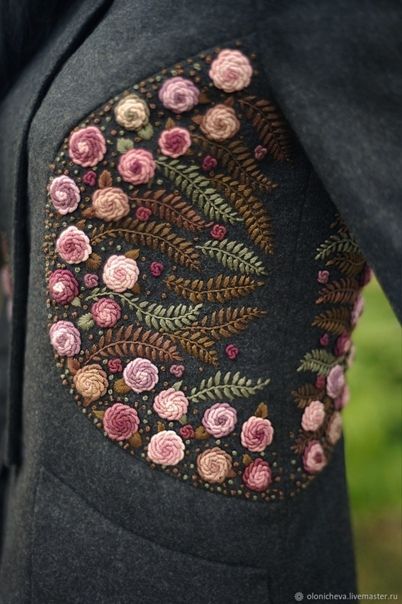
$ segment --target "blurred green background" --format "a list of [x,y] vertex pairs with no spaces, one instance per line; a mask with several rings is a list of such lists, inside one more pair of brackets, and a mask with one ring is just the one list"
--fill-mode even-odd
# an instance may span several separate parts
[[344,412],[344,416],[348,478],[355,538],[360,593],[397,593],[402,599],[402,586],[401,489],[402,485],[401,458],[402,440],[401,428],[402,368],[401,331],[397,320],[377,281],[373,280],[364,290],[365,311],[354,333],[354,341],[357,349],[356,360],[349,372],[349,382],[351,389],[351,400]]

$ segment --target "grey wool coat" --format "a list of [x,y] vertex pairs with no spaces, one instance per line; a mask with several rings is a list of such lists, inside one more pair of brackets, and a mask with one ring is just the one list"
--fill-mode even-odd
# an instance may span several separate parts
[[282,603],[293,601],[295,593],[355,593],[356,587],[343,454],[342,411],[348,397],[345,374],[353,359],[352,332],[362,311],[361,291],[373,269],[400,317],[400,296],[401,84],[396,3],[336,2],[165,1],[93,0],[74,4],[23,73],[0,107],[0,194],[3,230],[9,233],[13,294],[7,393],[2,391],[2,457],[3,471],[0,585],[1,604],[124,603]]

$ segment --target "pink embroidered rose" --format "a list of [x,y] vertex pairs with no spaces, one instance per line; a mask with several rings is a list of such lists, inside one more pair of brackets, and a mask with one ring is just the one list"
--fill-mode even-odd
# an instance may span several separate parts
[[215,448],[207,449],[198,455],[196,463],[197,463],[197,469],[199,474],[202,479],[209,483],[223,483],[232,471],[232,459],[230,455],[218,447],[213,447]]
[[237,420],[237,413],[235,409],[227,403],[216,403],[206,410],[202,419],[202,423],[207,432],[216,438],[220,438],[228,435],[234,430]]
[[152,390],[158,382],[159,377],[158,373],[158,369],[150,360],[139,357],[129,362],[123,372],[123,377],[125,382],[135,393],[139,393]]
[[113,255],[109,257],[104,266],[103,273],[103,280],[107,287],[116,292],[121,293],[133,287],[137,282],[139,274],[139,270],[136,261],[123,255]]
[[346,358],[346,362],[347,368],[350,368],[353,364],[355,360],[356,356],[356,346],[355,346],[352,341],[351,347],[348,353]]
[[84,167],[94,166],[102,160],[106,152],[106,143],[104,137],[99,129],[93,126],[82,128],[72,133],[69,142],[69,154],[72,161]]
[[195,432],[193,428],[190,424],[186,424],[188,425],[182,426],[179,430],[179,432],[181,436],[184,440],[188,440],[194,438],[195,434]]
[[342,356],[346,354],[347,354],[350,349],[352,344],[351,339],[348,333],[344,331],[344,333],[340,335],[337,339],[335,343],[335,349],[334,351],[336,356]]
[[361,287],[362,286],[363,287],[369,283],[372,279],[373,278],[373,274],[372,270],[368,264],[366,263],[362,272],[359,279]]
[[129,214],[130,208],[128,198],[125,192],[121,189],[117,187],[107,187],[95,191],[92,198],[92,207],[96,217],[107,222],[116,221],[120,220]]
[[176,377],[179,378],[184,374],[185,368],[183,365],[179,365],[175,364],[170,367],[170,373]]
[[324,284],[328,283],[329,277],[329,271],[325,270],[322,270],[318,271],[317,279],[318,283],[323,284]]
[[121,308],[118,302],[112,299],[108,298],[101,298],[92,305],[91,309],[91,313],[96,325],[102,328],[110,328],[115,326],[118,321],[121,317]]
[[268,488],[272,481],[272,474],[268,463],[260,458],[259,457],[247,466],[243,473],[242,479],[246,487],[251,490],[258,492],[263,492]]
[[150,111],[145,101],[135,94],[129,94],[120,100],[115,107],[114,112],[117,123],[127,130],[137,130],[142,128],[148,123]]
[[215,86],[227,93],[232,93],[246,88],[250,83],[253,72],[253,70],[249,60],[243,53],[237,50],[226,49],[221,51],[211,65],[209,76],[212,80]]
[[208,155],[203,158],[202,165],[202,169],[206,172],[208,172],[216,168],[218,162],[217,162],[216,158],[213,157],[209,155]]
[[255,416],[251,416],[247,421],[243,423],[241,434],[241,442],[244,447],[253,452],[262,452],[266,447],[272,443],[274,432],[271,422],[267,419]]
[[351,314],[351,323],[352,327],[356,326],[359,319],[363,312],[364,308],[364,301],[363,296],[359,295],[353,307]]
[[74,324],[68,321],[61,320],[55,323],[51,326],[49,331],[50,339],[52,345],[57,354],[61,356],[72,357],[76,355],[80,352],[81,344],[81,338],[79,330],[74,325]]
[[109,407],[106,411],[103,418],[103,426],[106,433],[109,438],[116,441],[122,441],[127,439],[137,432],[140,422],[137,411],[133,408],[127,405],[119,403],[116,403]]
[[185,448],[183,441],[176,432],[169,430],[165,430],[153,435],[150,440],[147,451],[149,459],[153,462],[160,465],[173,466],[178,464],[183,459]]
[[93,273],[89,273],[84,275],[84,284],[86,288],[92,288],[97,287],[99,283],[99,276]]
[[326,389],[328,396],[335,399],[340,395],[344,388],[345,384],[345,379],[344,372],[343,368],[339,365],[335,365],[330,371],[327,377],[326,385]]
[[113,358],[108,361],[108,369],[110,373],[114,374],[119,373],[123,371],[123,367],[122,362],[120,358]]
[[226,227],[223,225],[218,224],[214,224],[210,232],[212,238],[220,241],[224,239],[226,237],[227,231]]
[[171,388],[162,391],[154,398],[153,408],[159,416],[170,421],[178,420],[187,413],[188,406],[189,402],[185,395],[182,391]]
[[107,392],[108,384],[107,375],[99,364],[91,364],[82,367],[78,370],[73,379],[75,388],[80,395],[89,403],[99,399]]
[[77,281],[72,272],[66,269],[58,269],[51,273],[48,286],[51,298],[56,302],[60,304],[68,304],[79,294],[79,286]]
[[80,201],[80,190],[74,181],[69,176],[62,175],[53,179],[49,187],[49,194],[54,207],[60,214],[64,215],[75,211]]
[[173,77],[164,82],[159,91],[159,99],[166,108],[178,113],[189,111],[198,103],[199,97],[199,90],[191,80],[180,77]]
[[92,251],[89,239],[83,231],[74,226],[70,226],[63,231],[59,236],[56,242],[56,250],[62,259],[69,264],[78,264],[87,260]]
[[84,184],[88,185],[89,186],[95,186],[96,182],[96,174],[93,170],[89,170],[84,174],[83,179]]
[[327,347],[330,341],[330,337],[328,333],[324,333],[320,338],[320,345],[325,347],[326,345]]
[[322,425],[325,418],[325,409],[323,403],[317,400],[311,402],[305,409],[302,418],[301,423],[303,430],[308,431],[316,431]]
[[225,352],[227,356],[230,360],[235,360],[239,354],[239,350],[237,346],[233,344],[228,344],[225,348]]
[[341,437],[342,433],[342,418],[340,412],[335,412],[332,416],[328,424],[327,431],[327,438],[331,445],[335,445]]
[[317,441],[310,441],[304,450],[303,459],[303,463],[304,467],[307,472],[312,474],[320,472],[326,465],[327,461],[322,445]]
[[235,112],[232,108],[222,104],[218,104],[207,111],[203,117],[200,125],[201,129],[206,135],[210,139],[217,141],[224,141],[234,136],[240,128],[240,123],[236,116]]
[[156,164],[152,155],[150,152],[144,149],[131,149],[122,155],[119,160],[118,169],[119,172],[124,181],[137,185],[149,182],[154,176]]
[[141,206],[136,209],[135,215],[137,220],[144,222],[148,221],[152,214],[152,210],[151,209],[146,207]]
[[344,408],[348,403],[350,398],[350,393],[349,388],[346,383],[340,394],[335,400],[334,403],[335,409],[340,410]]
[[189,131],[183,128],[175,127],[163,131],[160,136],[158,142],[160,148],[163,155],[174,158],[184,155],[191,145],[191,139]]
[[320,390],[324,389],[326,385],[326,377],[323,375],[318,375],[316,378],[315,383],[315,387]]
[[151,263],[150,267],[150,271],[153,277],[159,277],[162,273],[164,269],[164,265],[160,262],[155,261]]
[[260,161],[267,155],[267,149],[264,147],[258,144],[254,150],[254,155],[257,160]]

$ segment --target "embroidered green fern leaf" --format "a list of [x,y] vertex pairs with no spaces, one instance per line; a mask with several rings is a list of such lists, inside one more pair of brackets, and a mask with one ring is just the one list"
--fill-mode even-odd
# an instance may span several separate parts
[[209,315],[204,316],[201,321],[193,324],[189,330],[198,330],[203,333],[216,340],[229,337],[235,334],[239,333],[247,328],[250,322],[257,318],[264,316],[267,312],[258,308],[248,307],[231,308],[222,308]]
[[240,242],[225,239],[221,241],[209,241],[202,245],[197,247],[204,254],[216,260],[226,267],[234,271],[239,271],[244,274],[250,274],[265,275],[266,271],[260,258],[255,253]]
[[365,260],[363,256],[359,253],[352,253],[348,254],[340,254],[332,258],[329,258],[326,263],[329,266],[334,266],[338,268],[345,276],[350,278],[355,277],[363,270],[365,264]]
[[305,355],[297,371],[311,371],[319,374],[320,375],[327,375],[332,367],[340,363],[341,359],[336,357],[327,351],[323,349],[315,349]]
[[317,251],[316,260],[323,260],[336,253],[359,253],[359,248],[357,242],[352,238],[348,232],[342,231],[329,237],[325,242],[318,247]]
[[323,330],[339,335],[345,331],[349,331],[351,327],[350,320],[351,313],[348,307],[341,307],[328,310],[316,316],[313,321],[312,325],[318,327]]
[[214,348],[215,342],[206,335],[199,331],[194,332],[186,330],[177,331],[171,335],[172,339],[182,347],[187,353],[203,362],[214,366],[218,366],[218,356],[216,351]]
[[358,296],[360,287],[358,282],[354,279],[341,279],[339,280],[328,284],[319,292],[319,297],[316,301],[317,304],[326,303],[346,303],[353,304]]
[[237,398],[250,397],[266,387],[269,383],[271,379],[261,379],[263,378],[254,379],[243,376],[239,372],[233,373],[229,372],[223,375],[219,370],[215,375],[201,381],[198,387],[194,387],[190,393],[189,399],[194,403],[202,402],[208,400],[227,400],[231,401]]
[[245,275],[234,275],[232,276],[220,274],[207,280],[196,279],[196,280],[187,279],[173,275],[169,275],[165,281],[167,287],[178,295],[189,300],[194,303],[201,303],[206,301],[221,303],[246,296],[252,293],[259,287],[264,286],[264,281],[259,281]]
[[192,205],[188,204],[179,194],[170,193],[163,189],[159,189],[155,191],[149,190],[144,192],[136,191],[130,196],[138,205],[146,207],[152,210],[153,214],[160,217],[160,218],[190,231],[199,231],[205,229],[208,225],[204,218],[197,213]]
[[173,332],[188,327],[198,319],[202,307],[202,303],[195,306],[187,306],[183,304],[173,305],[166,307],[157,303],[135,300],[136,315],[139,321],[143,321],[149,328],[164,332]]

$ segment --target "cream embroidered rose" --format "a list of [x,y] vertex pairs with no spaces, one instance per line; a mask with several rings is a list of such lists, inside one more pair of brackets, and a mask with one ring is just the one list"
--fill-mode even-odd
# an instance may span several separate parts
[[339,365],[335,365],[330,371],[327,377],[326,386],[327,393],[329,397],[333,398],[337,398],[342,392],[344,388],[345,384],[345,377],[343,368]]
[[127,130],[138,130],[145,126],[148,122],[150,113],[149,108],[145,101],[136,95],[134,94],[129,94],[119,101],[114,109],[116,121]]
[[73,357],[80,352],[81,344],[81,338],[79,330],[74,325],[74,324],[68,321],[61,320],[53,324],[50,328],[49,332],[51,344],[56,352],[61,356]]
[[69,142],[69,154],[72,161],[84,167],[94,166],[102,160],[106,152],[106,143],[103,135],[97,127],[91,126],[77,130],[71,134]]
[[121,307],[117,301],[109,298],[101,298],[92,305],[91,309],[91,313],[94,320],[97,325],[102,328],[110,328],[115,326],[115,325],[121,317]]
[[154,176],[156,164],[154,159],[151,153],[144,149],[131,149],[122,155],[119,160],[118,169],[119,172],[124,181],[137,185],[149,182]]
[[164,130],[161,134],[158,141],[162,154],[174,158],[184,155],[191,145],[191,139],[189,131],[183,128],[176,127],[170,129]]
[[184,457],[185,446],[183,441],[176,432],[169,430],[162,431],[152,436],[148,445],[147,455],[151,461],[157,464],[170,466],[178,464]]
[[116,403],[109,407],[106,411],[103,418],[103,426],[106,433],[111,440],[122,441],[127,439],[137,432],[140,422],[137,411],[133,408],[127,405],[119,403]]
[[199,90],[191,80],[180,77],[173,77],[164,82],[159,91],[159,98],[163,105],[176,113],[180,113],[191,110],[198,102],[199,98]]
[[202,423],[208,433],[216,438],[220,438],[228,435],[234,430],[237,420],[237,412],[232,406],[227,403],[216,403],[206,410],[202,419]]
[[304,467],[307,472],[312,474],[320,472],[326,465],[327,461],[322,445],[317,441],[309,442],[304,451],[303,457],[303,461]]
[[268,488],[272,481],[272,474],[268,463],[260,458],[259,457],[247,466],[243,473],[242,479],[246,487],[251,490],[258,492],[263,492]]
[[85,233],[74,226],[70,226],[61,233],[56,242],[56,250],[62,259],[69,264],[78,264],[87,260],[92,251],[89,239]]
[[72,272],[66,269],[57,269],[50,275],[48,287],[50,295],[54,301],[60,304],[67,304],[73,300],[79,293],[79,286],[77,281]]
[[171,388],[161,391],[154,399],[153,408],[159,416],[170,421],[174,420],[178,420],[187,413],[189,402],[185,395],[182,391]]
[[76,390],[88,402],[92,402],[99,399],[107,392],[108,384],[107,375],[99,364],[91,364],[83,367],[78,370],[73,379]]
[[235,112],[232,108],[222,104],[218,104],[207,111],[203,117],[200,125],[201,129],[206,135],[210,139],[218,141],[224,141],[234,136],[239,129],[240,123],[236,116]]
[[311,402],[305,409],[303,414],[301,423],[303,430],[310,431],[316,431],[322,424],[325,418],[325,409],[323,403],[317,400]]
[[244,54],[237,50],[225,49],[220,52],[217,57],[212,63],[210,68],[209,75],[215,86],[227,93],[235,92],[243,89],[249,85],[252,77],[253,70],[249,60]]
[[333,445],[337,443],[340,438],[342,434],[342,418],[340,412],[335,412],[332,416],[328,424],[327,431],[327,437],[329,442]]
[[117,187],[108,187],[94,192],[92,200],[92,207],[96,217],[107,222],[117,221],[128,215],[130,210],[128,198],[124,191]]
[[255,416],[251,416],[242,426],[241,437],[241,442],[244,447],[253,452],[262,452],[266,447],[272,443],[274,432],[271,422],[267,419]]
[[215,448],[207,449],[197,456],[197,469],[201,478],[207,482],[212,483],[223,483],[232,471],[232,459],[230,455],[218,447],[213,447]]
[[120,293],[132,288],[137,282],[139,274],[139,270],[136,261],[123,255],[112,255],[107,260],[104,266],[103,273],[103,282],[113,291]]
[[150,361],[144,358],[139,357],[129,362],[124,370],[123,377],[125,382],[135,393],[139,393],[152,390],[158,382],[159,376],[158,368]]
[[49,186],[49,192],[52,203],[56,210],[62,215],[70,213],[76,210],[80,201],[80,190],[74,181],[69,176],[62,175],[53,179]]

